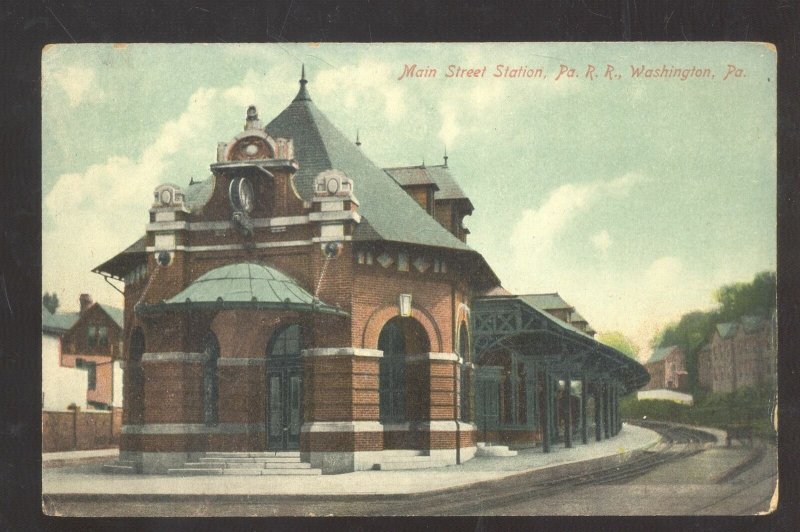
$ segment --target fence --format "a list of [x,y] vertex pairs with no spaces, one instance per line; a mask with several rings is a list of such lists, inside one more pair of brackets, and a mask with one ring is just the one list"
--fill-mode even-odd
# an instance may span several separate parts
[[122,419],[122,408],[114,408],[110,412],[83,412],[78,410],[62,412],[48,411],[42,411],[42,452],[53,452],[110,448],[118,446]]

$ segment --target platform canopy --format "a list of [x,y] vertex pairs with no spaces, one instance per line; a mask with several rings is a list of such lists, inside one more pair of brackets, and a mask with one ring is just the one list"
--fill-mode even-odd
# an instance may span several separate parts
[[303,312],[316,312],[346,316],[346,312],[321,301],[303,289],[295,279],[272,267],[257,263],[245,262],[223,266],[207,272],[170,299],[154,304],[139,304],[135,309],[138,314],[154,314],[172,311],[249,309],[254,310],[285,310]]
[[644,386],[650,378],[646,368],[631,358],[611,347],[601,343],[578,329],[538,308],[524,296],[509,295],[477,298],[473,303],[471,315],[473,322],[473,342],[476,361],[482,354],[501,349],[508,349],[519,353],[531,362],[545,364],[551,371],[574,376],[585,375],[596,378],[615,380],[623,385],[627,393]]

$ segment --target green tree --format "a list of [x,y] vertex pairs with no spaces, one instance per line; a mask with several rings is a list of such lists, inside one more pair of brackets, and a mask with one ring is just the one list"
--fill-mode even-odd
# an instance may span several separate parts
[[719,312],[722,321],[733,321],[745,315],[754,315],[766,317],[772,308],[776,307],[776,299],[777,289],[775,272],[766,271],[756,274],[752,282],[746,283],[742,282],[725,285],[714,291],[714,297],[720,306]]
[[57,294],[54,291],[53,293],[45,292],[42,299],[42,304],[51,314],[55,314],[58,307],[60,303],[59,302]]
[[596,339],[602,343],[615,349],[636,360],[639,352],[639,347],[634,344],[631,340],[622,333],[618,331],[606,331],[598,334]]

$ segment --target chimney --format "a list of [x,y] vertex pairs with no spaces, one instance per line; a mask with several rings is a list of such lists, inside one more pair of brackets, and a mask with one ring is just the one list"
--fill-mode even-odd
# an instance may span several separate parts
[[83,314],[85,310],[89,308],[93,303],[91,296],[85,293],[80,295],[79,299],[80,309],[80,314]]

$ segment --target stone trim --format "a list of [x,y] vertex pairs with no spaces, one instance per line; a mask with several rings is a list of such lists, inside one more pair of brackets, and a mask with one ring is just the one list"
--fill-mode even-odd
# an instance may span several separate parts
[[445,361],[456,362],[461,362],[461,358],[454,353],[446,353],[428,352],[426,353],[419,353],[407,355],[406,360],[408,362],[413,362],[427,360]]
[[[245,250],[244,244],[222,244],[220,245],[210,245],[190,246],[178,245],[168,250],[176,251],[194,252],[215,251],[222,251]],[[306,246],[314,243],[310,240],[296,240],[294,241],[264,242],[256,243],[254,248],[259,249],[289,247]],[[150,252],[156,251],[156,247],[152,246],[147,246],[145,251]]]
[[267,361],[266,357],[255,358],[233,357],[222,357],[217,360],[217,366],[250,366],[265,365]]
[[383,429],[385,432],[402,431],[408,431],[411,427],[411,423],[406,422],[404,423],[389,423],[383,424]]
[[240,423],[220,423],[216,425],[207,425],[200,423],[157,423],[155,424],[129,425],[123,425],[121,428],[121,434],[176,434],[180,435],[189,434],[234,434],[258,432],[266,432],[266,423],[254,423],[250,424]]
[[337,422],[318,422],[304,423],[301,428],[301,433],[311,433],[344,432],[383,432],[383,428],[382,424],[376,421],[339,421]]
[[207,357],[205,353],[185,352],[161,352],[157,353],[144,353],[142,356],[142,362],[174,362],[197,363],[205,362]]
[[370,349],[347,347],[341,347],[337,348],[315,348],[303,350],[301,352],[301,356],[308,357],[331,356],[343,356],[366,357],[372,357],[379,358],[383,357],[383,351],[374,349]]

